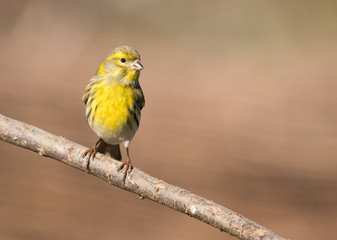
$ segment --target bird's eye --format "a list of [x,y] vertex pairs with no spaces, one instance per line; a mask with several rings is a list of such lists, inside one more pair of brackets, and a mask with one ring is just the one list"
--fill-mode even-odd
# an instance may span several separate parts
[[127,60],[125,58],[121,58],[121,62],[123,63]]

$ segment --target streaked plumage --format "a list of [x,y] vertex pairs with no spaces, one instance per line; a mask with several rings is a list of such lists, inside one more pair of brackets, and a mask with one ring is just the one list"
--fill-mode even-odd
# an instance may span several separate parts
[[86,105],[86,114],[89,124],[92,129],[100,138],[100,139],[93,148],[88,150],[85,155],[89,153],[88,164],[91,156],[94,158],[97,148],[101,140],[112,145],[123,143],[127,151],[128,158],[124,164],[123,162],[122,169],[126,164],[125,177],[130,164],[130,160],[128,150],[131,141],[138,129],[141,117],[141,110],[144,106],[145,102],[143,93],[138,81],[140,71],[143,67],[140,62],[140,55],[136,50],[128,46],[122,46],[113,50],[100,65],[96,74],[90,80],[85,90],[83,100]]

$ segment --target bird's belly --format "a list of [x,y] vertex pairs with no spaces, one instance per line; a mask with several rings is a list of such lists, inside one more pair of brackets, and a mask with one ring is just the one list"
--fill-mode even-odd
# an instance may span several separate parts
[[[137,120],[136,122],[135,117],[134,111],[138,110],[133,108],[131,101],[127,98],[120,98],[116,98],[96,99],[98,103],[94,110],[95,110],[94,117],[89,120],[89,124],[95,133],[106,142],[110,144],[118,144],[127,141],[131,141],[135,134],[138,128]],[[140,117],[140,111],[139,114]]]
[[122,143],[128,141],[130,142],[134,136],[135,135],[135,131],[134,131],[128,126],[124,125],[117,128],[110,128],[109,125],[105,126],[97,125],[93,125],[92,128],[100,138],[104,140],[106,143],[113,144],[117,144]]

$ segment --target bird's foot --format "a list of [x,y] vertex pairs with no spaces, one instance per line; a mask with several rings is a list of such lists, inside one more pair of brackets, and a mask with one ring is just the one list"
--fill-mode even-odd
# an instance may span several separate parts
[[122,171],[120,170],[124,169],[123,183],[125,183],[126,177],[128,174],[129,173],[132,171],[133,165],[132,167],[131,162],[129,158],[124,162],[123,162],[119,168],[118,167],[118,171]]
[[83,155],[82,154],[82,158],[85,158],[88,154],[88,159],[86,169],[87,173],[91,172],[90,171],[90,167],[89,169],[90,163],[91,158],[93,161],[96,155],[98,146],[101,141],[101,139],[99,139],[93,147],[85,151]]

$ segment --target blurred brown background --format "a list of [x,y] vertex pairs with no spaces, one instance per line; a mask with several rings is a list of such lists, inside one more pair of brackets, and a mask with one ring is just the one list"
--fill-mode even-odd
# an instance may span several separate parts
[[[85,86],[96,70],[100,62],[114,47],[125,44],[135,47],[142,55],[143,70],[140,79],[146,99],[140,128],[131,145],[131,153],[134,165],[156,177],[194,192],[236,211],[287,238],[294,239],[333,239],[336,234],[337,210],[337,44],[337,3],[333,1],[166,1],[145,0],[141,1],[78,1],[1,1],[0,16],[0,54],[0,106],[1,114],[29,123],[87,146],[91,146],[98,139],[87,124],[81,99]],[[41,157],[35,153],[1,142],[0,195],[0,239],[12,239],[230,239],[234,238],[198,221],[147,200],[141,201],[134,195],[113,187],[102,181],[51,159]]]

